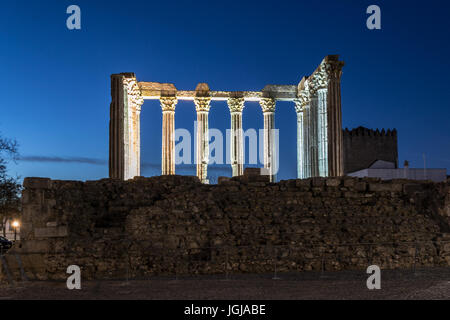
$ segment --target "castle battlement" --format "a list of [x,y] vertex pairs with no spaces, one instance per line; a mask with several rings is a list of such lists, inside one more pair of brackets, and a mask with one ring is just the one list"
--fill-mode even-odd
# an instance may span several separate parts
[[397,133],[396,129],[381,130],[379,129],[373,130],[361,126],[351,130],[347,128],[343,130],[344,158],[344,166],[346,174],[368,168],[373,163],[378,160],[388,161],[394,163],[395,167],[398,168],[398,154]]
[[397,138],[397,131],[395,128],[391,130],[392,129],[389,129],[385,130],[384,128],[380,131],[381,130],[377,128],[376,130],[372,129],[370,129],[360,126],[360,127],[350,130],[346,127],[343,131],[344,136],[353,137],[386,137]]

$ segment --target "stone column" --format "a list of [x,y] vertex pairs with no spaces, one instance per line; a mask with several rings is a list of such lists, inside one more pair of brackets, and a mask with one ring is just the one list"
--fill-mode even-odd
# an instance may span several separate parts
[[311,158],[310,153],[311,155],[310,148],[310,107],[309,103],[305,105],[304,106],[303,125],[304,135],[303,133],[304,139],[304,144],[303,149],[304,157],[304,170],[305,178],[307,178],[311,177]]
[[306,179],[304,152],[304,109],[301,101],[297,99],[293,101],[295,102],[295,107],[297,115],[297,175],[298,179]]
[[301,171],[302,173],[301,178],[305,179],[311,177],[311,147],[310,149],[311,141],[311,113],[310,102],[309,82],[303,78],[300,86],[298,98],[296,101],[295,99],[297,115],[300,110],[302,112],[301,119],[301,127],[302,131],[300,133],[300,127],[298,127],[299,132],[297,134],[302,136],[302,141],[301,145],[298,145],[298,153],[302,153],[301,159],[302,165]]
[[327,177],[329,175],[328,160],[328,106],[327,101],[328,89],[327,91],[328,83],[328,78],[329,78],[325,61],[323,61],[311,77],[310,82],[310,88],[313,93],[314,99],[314,104],[316,127],[315,125],[316,134],[315,134],[317,150],[316,154],[317,156],[317,168],[315,174],[317,176]]
[[140,176],[141,174],[141,165],[140,161],[141,151],[141,142],[140,127],[140,123],[141,105],[140,105],[136,107],[135,124],[135,130],[136,136],[135,141],[135,152],[136,156],[135,160],[137,172],[136,171],[136,176]]
[[244,98],[229,98],[228,101],[228,106],[230,110],[231,116],[231,159],[232,173],[233,177],[236,176],[242,176],[244,167],[244,142],[243,138],[242,117],[242,113],[244,106]]
[[275,136],[274,130],[275,128],[275,114],[276,104],[275,99],[271,98],[262,98],[260,101],[260,105],[262,109],[264,116],[264,168],[268,170],[270,177],[270,181],[272,182],[276,180],[276,174],[275,170],[277,167],[276,161],[277,161],[276,149],[275,140],[274,142]]
[[115,74],[111,76],[111,92],[112,100],[110,108],[110,141],[109,164],[109,177],[115,179],[127,180],[140,175],[140,115],[141,107],[144,102],[135,74],[131,73],[124,73],[120,74]]
[[329,169],[328,176],[344,176],[343,143],[342,122],[341,95],[341,88],[340,81],[344,64],[344,62],[338,60],[338,56],[327,56],[325,60],[327,70],[329,78],[328,84],[327,107],[327,118],[328,126],[327,130],[328,134],[328,167]]
[[328,134],[327,107],[327,88],[322,88],[317,91],[318,93],[318,152],[319,172],[319,176],[326,177],[328,176]]
[[310,93],[311,97],[310,104],[309,128],[309,132],[310,132],[309,136],[310,160],[310,170],[311,177],[315,177],[319,176],[318,153],[318,128],[317,124],[318,116],[318,101],[317,92],[311,90]]
[[175,120],[174,120],[177,101],[177,97],[161,97],[160,101],[163,114],[162,135],[162,175],[175,175]]
[[194,100],[196,106],[197,116],[197,142],[196,147],[197,175],[202,183],[209,183],[207,176],[207,169],[209,161],[209,131],[208,116],[210,108],[211,97],[196,97]]

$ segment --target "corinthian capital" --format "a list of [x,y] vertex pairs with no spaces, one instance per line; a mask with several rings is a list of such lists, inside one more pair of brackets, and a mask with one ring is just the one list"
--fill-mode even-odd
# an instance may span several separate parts
[[161,97],[160,100],[161,107],[163,112],[174,112],[178,101],[176,97]]
[[337,61],[331,60],[333,61],[327,61],[326,67],[328,75],[329,75],[329,79],[337,80],[341,80],[340,79],[342,75],[342,68],[344,67],[345,63],[342,61]]
[[339,56],[337,55],[329,55],[323,60],[322,65],[324,65],[324,70],[325,68],[329,80],[340,80],[342,73],[342,68],[343,68],[345,64],[343,61],[339,61]]
[[309,88],[310,90],[310,86],[309,82],[306,82],[305,88],[299,92],[298,97],[299,98],[295,100],[296,105],[298,104],[303,109],[308,105],[310,104],[311,96],[310,98],[310,93]]
[[266,113],[275,112],[276,106],[276,104],[275,99],[271,98],[261,98],[260,103],[263,113]]
[[329,69],[326,63],[322,62],[319,66],[317,70],[312,76],[310,79],[310,88],[312,92],[316,92],[320,89],[328,88],[328,84],[330,76],[329,75]]
[[228,102],[228,106],[230,110],[231,113],[240,113],[243,111],[244,105],[244,98],[229,98],[227,102]]
[[294,99],[295,107],[296,112],[299,113],[303,112],[305,108],[305,105],[301,99]]
[[196,107],[196,111],[199,112],[209,112],[211,99],[210,97],[196,97],[195,96],[194,101]]
[[128,77],[130,78],[125,77],[123,81],[124,85],[126,86],[128,98],[130,103],[135,106],[137,110],[141,110],[140,109],[144,102],[144,100],[142,96],[141,91],[138,85],[137,79],[134,77]]

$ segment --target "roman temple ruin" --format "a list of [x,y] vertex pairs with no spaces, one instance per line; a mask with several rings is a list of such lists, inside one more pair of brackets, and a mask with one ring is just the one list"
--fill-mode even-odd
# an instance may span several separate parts
[[208,117],[211,101],[218,100],[227,101],[231,115],[231,163],[233,176],[241,176],[244,170],[244,146],[242,124],[242,114],[246,101],[258,101],[264,115],[264,167],[273,182],[275,178],[275,153],[276,148],[274,140],[276,101],[293,101],[297,116],[297,158],[298,178],[340,176],[344,175],[343,156],[343,142],[340,80],[344,64],[337,55],[330,55],[325,57],[311,76],[303,77],[298,85],[268,85],[261,91],[212,91],[206,83],[200,83],[194,91],[179,90],[172,84],[164,84],[153,82],[138,82],[135,73],[115,74],[111,76],[111,85],[112,101],[110,111],[110,143],[109,166],[110,178],[125,180],[140,176],[140,113],[144,100],[159,100],[163,111],[162,156],[162,175],[175,175],[175,111],[178,100],[189,100],[194,102],[197,113],[196,153],[197,175],[202,183],[208,183],[207,174],[209,159],[209,146]]

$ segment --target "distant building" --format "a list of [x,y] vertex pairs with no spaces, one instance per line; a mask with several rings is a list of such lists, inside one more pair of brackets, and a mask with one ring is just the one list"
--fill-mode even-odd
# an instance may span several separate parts
[[369,177],[380,178],[384,180],[401,179],[424,180],[430,180],[436,182],[441,182],[446,181],[447,177],[447,169],[439,169],[409,168],[407,161],[404,168],[396,168],[395,163],[382,160],[377,160],[367,168],[350,173],[346,174],[349,176],[356,177]]
[[398,167],[398,156],[397,133],[396,129],[384,131],[386,129],[378,130],[380,129],[374,130],[363,127],[359,127],[351,130],[347,129],[343,130],[344,160],[344,170],[345,174],[351,173],[368,168],[378,160],[382,160],[394,164],[394,169]]

